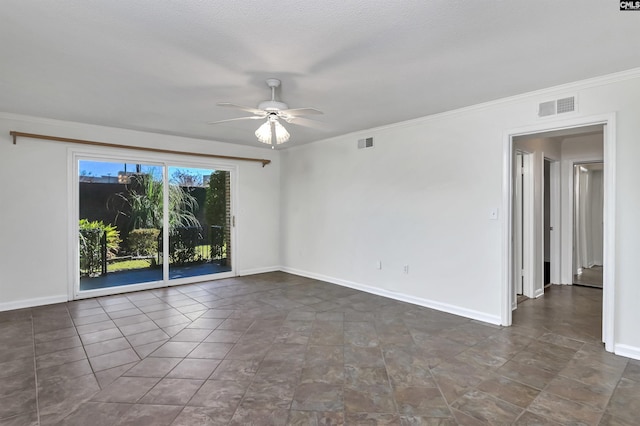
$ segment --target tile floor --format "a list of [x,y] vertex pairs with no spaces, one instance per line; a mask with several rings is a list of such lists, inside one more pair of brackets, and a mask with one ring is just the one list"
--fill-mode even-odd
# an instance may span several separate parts
[[274,425],[425,425],[536,424],[637,425],[640,411],[640,362],[605,353],[599,341],[601,289],[552,286],[542,298],[520,303],[511,328],[499,327],[280,272],[245,277],[0,313],[0,425]]

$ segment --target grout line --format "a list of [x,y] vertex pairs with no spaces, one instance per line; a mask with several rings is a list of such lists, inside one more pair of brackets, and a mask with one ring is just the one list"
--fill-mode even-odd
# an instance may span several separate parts
[[[398,404],[396,400],[395,392],[395,388],[392,382],[387,366],[387,362],[386,358],[384,354],[383,346],[378,334],[378,330],[376,326],[375,315],[372,321],[373,323],[373,327],[376,333],[376,338],[378,342],[378,348],[383,361],[385,372],[387,376],[387,380],[391,391],[391,397],[396,410],[396,414],[399,416],[401,415]],[[414,346],[417,346],[415,341],[411,332],[404,321],[405,320],[401,320],[403,325],[407,330],[412,341]],[[446,400],[442,394],[439,388],[438,389],[446,404]],[[429,371],[431,378],[435,381],[432,376],[429,366]]]
[[[230,419],[230,422],[237,412],[245,398],[248,392],[255,380],[260,370],[260,367],[262,363],[275,343],[271,342],[268,349],[265,353],[265,355],[261,357],[258,363],[258,367],[255,373],[237,405]],[[254,319],[252,323],[247,328],[238,341],[242,340],[242,337],[244,337],[252,326],[256,323],[257,319]],[[237,341],[227,354],[233,350],[238,342]],[[291,404],[289,407],[289,411],[291,411]]]
[[[210,378],[218,369],[222,363],[222,362],[226,360],[226,356],[235,348],[238,342],[242,339],[249,329],[255,322],[255,320],[254,320],[251,325],[247,328],[233,345],[225,355],[225,356],[218,364],[206,379],[204,379],[202,384],[201,385],[193,394],[185,404],[183,408],[188,406],[189,403],[201,389],[207,382]],[[241,403],[244,398],[245,393],[246,395],[246,389],[244,394],[243,395],[231,416],[229,420],[230,422],[234,415]],[[214,331],[218,330],[218,327],[223,324],[226,320],[230,318],[231,317],[226,317],[228,318],[224,318],[223,322],[220,324],[214,329],[209,334],[209,335],[213,333]],[[216,309],[221,309],[219,308],[211,308],[207,307],[207,310]],[[199,346],[199,344],[204,343],[204,339],[203,340],[195,347]],[[253,379],[247,388],[247,391],[252,382],[253,384]],[[187,359],[186,355],[182,360],[183,360]],[[195,350],[195,348],[194,348],[189,354]],[[233,311],[236,312],[235,308]],[[195,321],[196,320],[192,320],[191,322]],[[204,338],[207,339],[208,336]],[[257,370],[256,373],[257,375]],[[180,415],[179,413],[178,416]]]
[[[299,376],[294,390],[292,399],[287,418],[287,422],[290,422],[291,412],[292,405],[295,398],[296,391],[301,384],[302,378],[306,364],[306,358],[309,350],[311,337],[312,336],[315,323],[317,316],[317,312],[313,311],[315,319],[311,320],[311,325],[306,342],[304,345],[305,349],[305,356],[302,363],[302,368]],[[344,377],[343,380],[342,388],[343,402],[343,421],[345,416],[344,413]],[[293,309],[288,311],[287,315],[284,321],[285,323],[290,313],[297,309]],[[344,344],[343,346],[343,376],[344,374]],[[317,424],[317,415],[314,414],[315,419]],[[305,304],[304,307],[308,307]],[[296,333],[298,332],[296,329]]]
[[[102,390],[100,383],[96,376],[95,371],[91,362],[90,358],[87,353],[85,347],[84,341],[83,341],[75,323],[74,319],[69,310],[69,304],[68,302],[64,304],[68,314],[77,336],[80,341],[82,349],[85,355],[85,360],[89,365],[91,370],[91,374],[93,377],[100,390],[93,393],[92,397]],[[102,310],[106,313],[103,306],[98,302],[97,302]],[[83,402],[84,403],[91,400],[90,398]],[[70,412],[65,418],[71,414]]]
[[33,354],[34,371],[35,391],[36,404],[37,424],[39,425],[41,424],[40,419],[39,395],[38,388],[37,364],[36,359],[36,350],[35,333],[35,329],[33,317],[33,314],[31,314],[31,327],[34,356]]

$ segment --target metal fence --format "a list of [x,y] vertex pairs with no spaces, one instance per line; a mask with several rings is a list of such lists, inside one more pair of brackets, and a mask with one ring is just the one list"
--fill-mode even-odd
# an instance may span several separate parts
[[[169,256],[170,262],[180,265],[199,262],[221,261],[225,258],[224,247],[224,231],[222,226],[211,226],[209,227],[179,227],[172,230],[169,236]],[[161,231],[158,237],[158,265],[162,262],[163,249],[162,244],[162,240],[163,236]]]
[[81,274],[92,276],[103,275],[107,273],[107,233],[100,229],[84,229],[80,231],[80,264]]
[[[172,230],[169,239],[169,257],[170,263],[181,265],[196,263],[217,262],[223,264],[226,259],[224,240],[224,228],[220,226],[212,226],[208,227],[179,227]],[[106,275],[108,262],[106,233],[96,229],[97,230],[84,230],[80,231],[81,253],[81,274],[92,276]],[[157,238],[157,250],[156,254],[157,264],[161,265],[163,261],[163,235],[161,230]]]

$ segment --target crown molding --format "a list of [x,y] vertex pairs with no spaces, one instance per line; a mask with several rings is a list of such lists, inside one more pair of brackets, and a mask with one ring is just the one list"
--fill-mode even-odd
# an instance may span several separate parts
[[640,68],[633,68],[633,69],[563,84],[494,100],[434,114],[418,118],[361,130],[293,147],[287,148],[285,150],[296,150],[315,143],[322,142],[328,142],[349,137],[358,138],[370,133],[383,131],[396,128],[404,128],[423,124],[432,121],[455,116],[471,112],[479,111],[493,107],[515,102],[547,97],[572,91],[578,91],[624,81],[640,78]]

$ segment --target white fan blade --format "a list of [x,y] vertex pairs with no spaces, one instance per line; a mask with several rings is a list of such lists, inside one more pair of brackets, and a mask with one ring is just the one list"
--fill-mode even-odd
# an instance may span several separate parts
[[294,117],[308,115],[320,115],[324,113],[314,108],[296,108],[294,109],[289,109],[280,111],[280,114],[281,113]]
[[291,124],[307,127],[319,130],[326,130],[325,123],[301,117],[292,117],[285,121]]
[[206,123],[209,124],[217,124],[221,123],[228,122],[243,120],[258,120],[263,119],[266,117],[254,116],[249,116],[245,117],[242,117],[229,119],[211,122]]
[[266,112],[262,110],[255,108],[238,105],[230,103],[219,103],[216,105],[223,107],[228,107],[241,110],[262,116],[266,116]]

